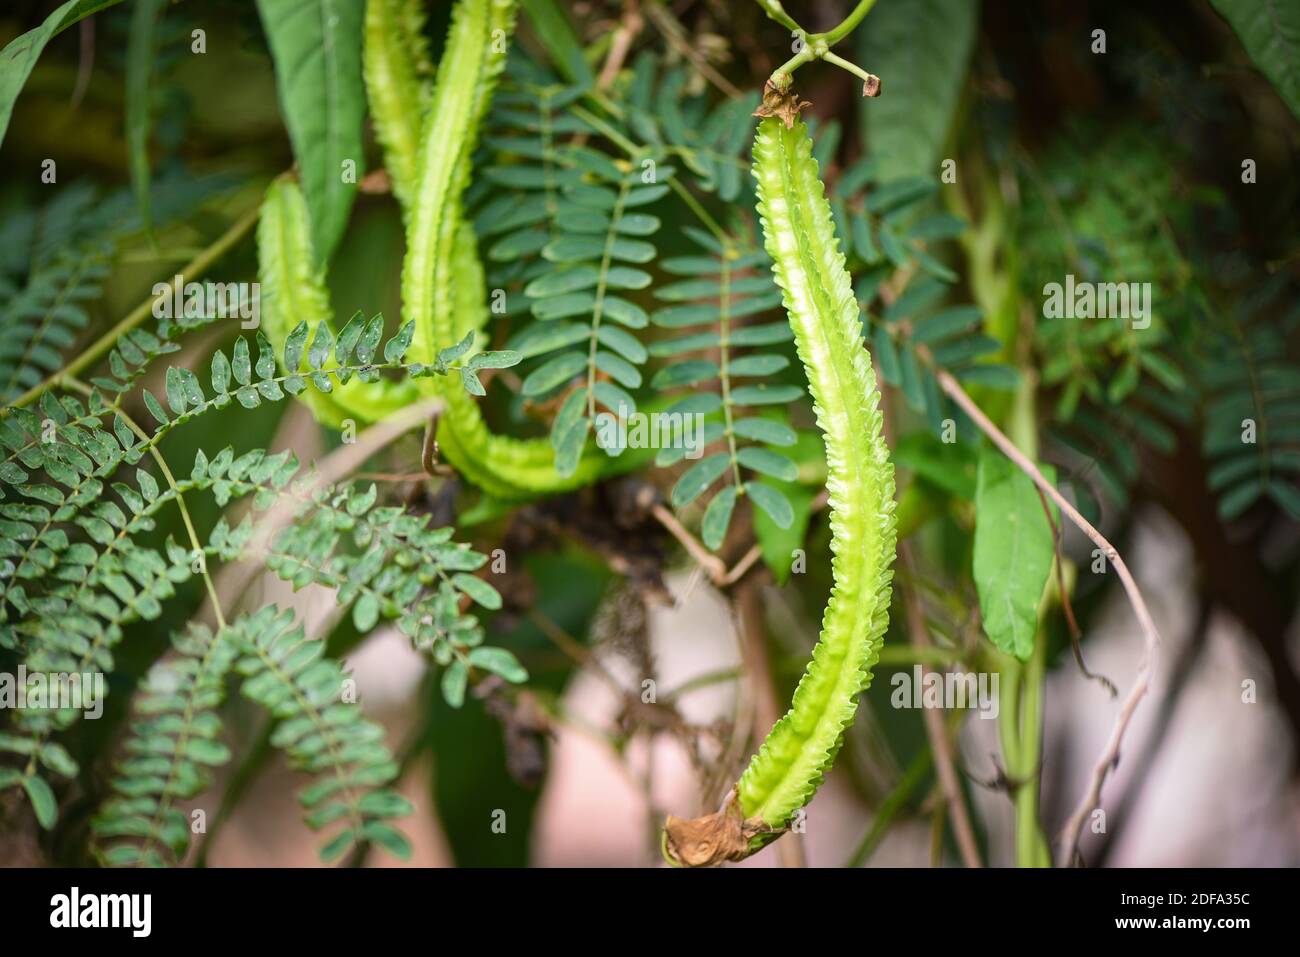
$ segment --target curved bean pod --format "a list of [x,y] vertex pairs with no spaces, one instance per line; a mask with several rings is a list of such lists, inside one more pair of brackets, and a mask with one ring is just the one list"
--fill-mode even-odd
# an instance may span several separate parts
[[827,457],[833,582],[817,646],[793,697],[791,710],[777,722],[741,777],[726,809],[692,822],[669,818],[664,845],[666,855],[675,863],[697,866],[741,859],[781,833],[797,810],[809,802],[830,766],[856,711],[858,694],[868,686],[888,622],[896,538],[893,466],[883,437],[879,395],[843,253],[839,249],[807,128],[801,121],[789,129],[778,119],[766,118],[758,126],[753,153],[764,238],[810,388],[818,425],[823,431]]
[[745,815],[779,828],[811,798],[838,749],[844,729],[855,715],[857,694],[868,686],[887,625],[896,542],[893,468],[883,436],[880,396],[869,356],[863,342],[859,310],[835,233],[806,126],[801,121],[791,128],[770,117],[759,124],[754,147],[754,164],[765,243],[794,333],[827,449],[833,584],[814,655],[795,692],[791,710],[775,726],[739,781],[739,802]]

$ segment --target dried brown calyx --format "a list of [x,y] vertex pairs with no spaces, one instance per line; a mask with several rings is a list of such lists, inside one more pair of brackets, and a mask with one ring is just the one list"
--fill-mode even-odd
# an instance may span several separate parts
[[740,807],[736,793],[733,789],[723,808],[715,813],[692,819],[681,819],[670,815],[666,821],[663,845],[664,854],[675,865],[690,867],[707,867],[716,866],[728,861],[740,861],[753,853],[753,839],[759,835],[777,833],[783,829],[774,828],[757,818],[746,819]]
[[788,128],[792,128],[796,120],[800,118],[802,108],[813,105],[808,101],[801,101],[788,82],[783,90],[769,79],[765,85],[761,106],[751,115],[759,117],[779,117]]

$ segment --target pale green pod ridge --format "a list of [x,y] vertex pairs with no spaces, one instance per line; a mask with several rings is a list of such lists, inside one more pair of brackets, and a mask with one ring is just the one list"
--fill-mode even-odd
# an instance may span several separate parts
[[867,687],[887,628],[896,540],[893,468],[884,438],[880,399],[844,257],[839,248],[806,126],[801,121],[788,130],[780,120],[768,117],[759,123],[753,151],[759,210],[765,241],[811,391],[817,422],[823,432],[827,457],[833,584],[814,654],[794,694],[790,711],[776,724],[738,782],[738,797],[744,816],[780,828],[811,798],[829,768],[856,711],[858,694]]
[[[421,140],[413,208],[408,210],[407,258],[404,264],[402,291],[406,314],[417,323],[412,352],[419,361],[432,362],[437,351],[458,343],[471,328],[480,330],[487,321],[486,287],[471,225],[461,219],[460,198],[468,179],[470,160],[479,129],[506,58],[505,39],[512,33],[515,11],[513,0],[461,0],[454,12]],[[439,453],[470,481],[499,500],[517,501],[578,488],[611,471],[603,452],[588,448],[573,475],[561,477],[554,467],[554,451],[547,439],[517,439],[490,432],[475,401],[454,376],[432,380],[447,405],[438,427]]]
[[408,213],[407,250],[402,277],[402,297],[407,316],[416,323],[412,351],[418,361],[433,362],[437,349],[452,345],[437,334],[437,317],[450,311],[456,277],[452,274],[453,248],[458,231],[459,198],[468,177],[468,162],[490,92],[506,61],[506,46],[498,38],[510,35],[515,13],[514,0],[460,0],[454,10],[421,138],[417,176]]
[[422,0],[368,0],[365,13],[363,65],[369,107],[377,138],[383,148],[386,166],[394,193],[405,211],[409,208],[417,175],[422,129],[431,91],[428,79],[433,73],[423,32],[424,16]]
[[[315,268],[307,206],[299,184],[285,176],[272,182],[263,203],[258,228],[260,307],[260,329],[275,349],[278,363],[283,367],[284,344],[291,330],[304,320],[313,331],[319,322],[326,322],[336,337],[327,287],[322,270]],[[327,394],[310,387],[300,394],[319,421],[338,428],[346,418],[366,425],[420,399],[415,380],[366,382],[354,379],[345,384],[333,383],[333,390]]]

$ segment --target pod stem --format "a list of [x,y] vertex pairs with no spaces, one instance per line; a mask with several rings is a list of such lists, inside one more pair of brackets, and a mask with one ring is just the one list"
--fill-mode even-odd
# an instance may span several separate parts
[[783,93],[788,92],[795,71],[801,66],[815,59],[823,59],[864,80],[863,95],[871,97],[879,95],[880,87],[879,78],[846,59],[832,53],[830,48],[848,36],[860,23],[875,4],[876,0],[861,0],[850,14],[831,30],[821,33],[809,34],[785,12],[778,0],[756,0],[770,18],[792,30],[803,41],[796,53],[772,73],[768,81],[769,87]]

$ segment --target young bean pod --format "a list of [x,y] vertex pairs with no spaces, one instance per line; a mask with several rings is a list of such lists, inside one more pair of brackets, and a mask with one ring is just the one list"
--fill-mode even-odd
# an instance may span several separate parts
[[[485,282],[472,228],[462,217],[461,196],[469,178],[470,160],[496,81],[503,67],[515,16],[515,0],[461,0],[456,8],[428,107],[428,119],[418,139],[420,147],[413,163],[402,152],[404,145],[388,155],[396,186],[409,165],[416,180],[398,191],[409,196],[407,246],[402,287],[405,314],[416,322],[414,357],[431,362],[437,350],[459,343],[471,329],[482,329],[487,317]],[[497,499],[519,501],[583,486],[610,469],[606,455],[594,448],[588,449],[574,474],[562,478],[555,469],[553,448],[545,439],[517,439],[490,432],[475,401],[453,377],[430,380],[446,403],[437,434],[441,454],[470,481]],[[389,89],[371,92],[372,103],[398,102],[418,87],[410,78],[411,59],[390,62],[387,71],[367,70],[372,83],[382,75]],[[380,138],[388,144],[409,144],[414,136],[392,129],[421,114],[416,103],[409,109],[376,110],[376,125],[390,128]],[[379,42],[387,32],[376,25],[366,51],[373,59],[395,44]]]
[[726,809],[693,822],[669,818],[664,847],[670,861],[702,866],[745,857],[786,828],[794,814],[810,800],[830,766],[857,708],[857,695],[868,686],[887,625],[896,541],[893,466],[883,437],[879,395],[843,253],[839,249],[807,128],[801,121],[788,128],[777,118],[766,118],[758,126],[753,153],[764,238],[810,388],[817,421],[824,434],[828,473],[833,585],[812,659],[795,691],[790,711],[777,722],[744,772]]

